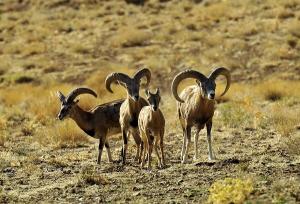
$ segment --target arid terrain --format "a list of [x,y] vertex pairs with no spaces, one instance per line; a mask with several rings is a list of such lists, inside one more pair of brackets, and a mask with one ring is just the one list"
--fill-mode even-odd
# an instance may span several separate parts
[[[149,0],[140,6],[122,0],[0,0],[0,203],[90,203],[94,202],[125,203],[300,203],[300,0]],[[104,150],[101,168],[97,165],[98,141],[88,136],[70,119],[60,121],[55,119],[61,106],[55,92],[59,90],[66,94],[80,86],[90,87],[98,93],[98,99],[88,95],[80,97],[79,105],[86,111],[98,104],[126,97],[125,89],[113,84],[114,95],[105,90],[104,79],[110,73],[115,71],[132,74],[141,67],[148,67],[152,72],[151,89],[160,88],[162,93],[161,107],[166,119],[165,146],[167,167],[159,169],[153,154],[153,170],[142,169],[133,159],[135,151],[133,139],[129,141],[128,163],[124,166],[117,162],[109,164]],[[213,146],[217,161],[208,161],[206,130],[200,132],[200,157],[196,161],[192,159],[194,150],[192,145],[188,164],[180,164],[180,153],[183,137],[176,111],[176,102],[170,92],[171,81],[178,72],[190,68],[197,70],[207,75],[215,68],[223,66],[231,70],[232,78],[231,88],[225,96],[217,99],[218,104],[213,121]],[[114,160],[118,161],[123,141],[120,134],[109,138]],[[221,76],[217,81],[217,92],[220,96],[226,82]],[[192,79],[183,85],[195,83]]]

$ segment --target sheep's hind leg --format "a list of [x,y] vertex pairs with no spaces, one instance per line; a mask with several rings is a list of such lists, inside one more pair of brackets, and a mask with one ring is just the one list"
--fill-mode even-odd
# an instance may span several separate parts
[[101,160],[103,148],[105,143],[105,137],[104,139],[101,135],[99,138],[100,138],[99,141],[99,150],[97,163],[100,165],[101,164]]
[[184,127],[183,130],[183,143],[181,153],[181,157],[180,158],[182,162],[183,160],[184,155],[186,144],[186,131]]
[[107,155],[108,161],[112,163],[113,161],[110,150],[110,148],[109,144],[106,140],[105,145],[105,147],[107,151]]
[[192,127],[188,126],[187,125],[185,133],[186,137],[186,141],[187,139],[186,144],[185,151],[183,157],[182,163],[186,163],[188,158],[188,154],[191,141],[191,128]]
[[126,161],[126,156],[128,141],[128,139],[126,131],[123,129],[122,128],[123,143],[122,151],[121,152],[122,160],[122,164],[125,165]]

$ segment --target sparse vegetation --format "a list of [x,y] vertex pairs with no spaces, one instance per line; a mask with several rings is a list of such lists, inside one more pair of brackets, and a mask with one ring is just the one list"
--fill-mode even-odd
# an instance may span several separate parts
[[244,203],[247,198],[254,189],[253,184],[253,182],[249,179],[227,178],[223,179],[225,180],[220,180],[213,183],[209,190],[210,193],[208,201],[210,203],[219,204],[230,203],[234,203],[238,204],[240,203]]
[[293,133],[296,131],[296,127],[300,122],[299,114],[300,114],[299,110],[292,110],[288,108],[283,105],[276,105],[273,108],[270,118],[272,123],[275,128],[279,133],[282,137],[288,137]]
[[83,169],[82,173],[81,171],[80,180],[78,180],[86,184],[91,185],[104,185],[109,184],[109,181],[102,175],[98,172],[97,173],[96,169],[86,168],[87,169]]
[[36,135],[36,140],[41,144],[45,146],[52,146],[56,148],[72,148],[85,146],[89,141],[88,136],[84,135],[84,134],[76,125],[73,121],[72,121],[67,120],[60,123],[54,124],[48,127],[42,128],[39,131]]
[[225,126],[233,128],[242,127],[248,126],[253,127],[255,118],[253,114],[253,113],[246,109],[245,104],[241,102],[227,102],[229,103],[222,104],[219,108],[221,120],[224,124]]
[[6,119],[2,117],[0,117],[0,146],[4,146],[6,139],[6,135],[5,131],[7,127],[6,123]]
[[[33,203],[37,202],[56,203],[74,202],[95,203],[140,203],[162,203],[166,202],[187,203],[223,202],[276,203],[298,203],[300,199],[298,171],[299,167],[300,126],[299,121],[300,96],[299,53],[300,46],[299,0],[268,0],[262,1],[240,0],[148,0],[142,5],[127,4],[124,0],[57,0],[53,1],[33,0],[20,1],[14,0],[0,1],[0,191],[0,203]],[[99,104],[126,97],[126,91],[111,84],[115,94],[107,93],[104,84],[105,77],[112,72],[121,72],[132,75],[138,68],[149,67],[153,74],[151,85],[160,86],[162,93],[161,108],[166,120],[165,146],[166,168],[149,172],[142,170],[131,160],[123,167],[116,163],[108,163],[104,149],[101,170],[95,163],[98,141],[91,139],[71,120],[59,121],[55,120],[60,107],[56,94],[58,90],[65,94],[76,87],[85,86],[97,91],[98,98],[80,97],[79,106],[86,110]],[[179,165],[179,159],[182,136],[176,109],[176,103],[170,92],[170,83],[175,74],[187,68],[192,68],[208,75],[212,69],[221,66],[229,68],[232,74],[232,85],[225,97],[218,98],[218,103],[214,118],[214,127],[212,132],[217,159],[216,163],[206,162],[205,129],[200,132],[200,150],[197,164]],[[122,136],[109,138],[113,160],[119,158],[122,141]],[[134,141],[130,138],[128,152],[130,159],[135,154]],[[224,81],[217,81],[217,97],[224,89]],[[242,179],[244,175],[251,175],[252,180]]]

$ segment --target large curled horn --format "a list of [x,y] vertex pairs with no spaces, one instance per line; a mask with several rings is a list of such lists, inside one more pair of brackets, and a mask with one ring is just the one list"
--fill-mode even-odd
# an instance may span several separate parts
[[181,103],[185,102],[179,97],[178,92],[178,86],[182,80],[186,79],[187,78],[193,78],[199,80],[201,82],[203,82],[207,80],[206,76],[201,73],[197,71],[191,70],[186,70],[179,73],[174,77],[171,88],[173,95],[177,101],[181,102]]
[[106,88],[109,92],[113,93],[112,89],[111,88],[111,83],[115,81],[118,81],[126,84],[131,80],[129,76],[125,74],[121,73],[117,73],[116,72],[109,74],[106,78],[105,82]]
[[227,82],[226,87],[224,91],[221,95],[222,96],[227,92],[230,86],[231,82],[231,76],[229,70],[223,67],[221,67],[216,69],[210,74],[209,79],[216,80],[216,78],[220,75],[222,75],[226,77]]
[[139,80],[144,77],[146,77],[147,81],[146,85],[144,86],[148,87],[151,79],[151,72],[148,68],[144,68],[140,70],[135,73],[133,78],[137,80]]
[[78,95],[83,94],[90,94],[96,97],[97,97],[97,94],[92,90],[88,88],[81,87],[79,88],[74,89],[71,93],[70,91],[70,94],[67,96],[66,101],[67,102],[69,103],[72,102]]

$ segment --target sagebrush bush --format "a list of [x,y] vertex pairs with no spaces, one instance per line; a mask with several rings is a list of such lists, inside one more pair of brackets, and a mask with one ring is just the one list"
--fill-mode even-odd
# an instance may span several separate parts
[[224,180],[220,180],[213,183],[209,189],[209,193],[210,193],[208,200],[209,203],[220,204],[232,204],[230,203],[238,204],[243,203],[254,189],[252,180],[248,179],[230,178],[225,178]]

